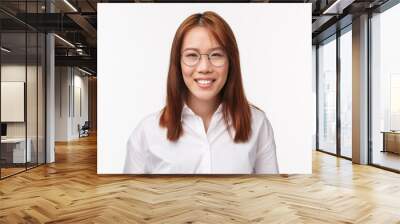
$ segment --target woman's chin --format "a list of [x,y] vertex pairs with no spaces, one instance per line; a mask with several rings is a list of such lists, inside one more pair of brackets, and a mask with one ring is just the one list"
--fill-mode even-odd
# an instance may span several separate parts
[[196,93],[192,95],[194,96],[193,97],[198,100],[203,101],[210,101],[210,102],[215,100],[216,98],[216,94],[208,93]]

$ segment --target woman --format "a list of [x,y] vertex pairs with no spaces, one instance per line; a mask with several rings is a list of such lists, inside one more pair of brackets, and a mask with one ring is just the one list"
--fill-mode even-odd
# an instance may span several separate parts
[[167,94],[166,105],[162,111],[151,115],[142,120],[133,132],[128,141],[124,173],[164,173],[173,174],[177,173],[238,174],[261,173],[278,173],[278,169],[273,131],[270,123],[262,111],[249,104],[245,96],[242,83],[238,48],[233,32],[227,23],[216,13],[208,11],[189,16],[180,26],[176,32],[172,45],[167,83]]

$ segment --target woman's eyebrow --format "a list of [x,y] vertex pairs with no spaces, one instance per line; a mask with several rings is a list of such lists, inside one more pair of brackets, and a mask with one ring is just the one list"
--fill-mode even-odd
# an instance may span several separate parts
[[[223,48],[219,46],[217,47],[216,47],[208,49],[208,51],[219,50],[223,50]],[[193,48],[189,47],[191,48],[185,48],[182,50],[194,50],[199,51],[199,49],[197,48]]]

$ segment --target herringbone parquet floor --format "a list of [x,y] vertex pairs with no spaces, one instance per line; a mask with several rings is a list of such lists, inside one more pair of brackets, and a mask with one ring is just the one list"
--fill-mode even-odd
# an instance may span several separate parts
[[56,163],[39,167],[0,181],[0,223],[369,223],[373,224],[400,223],[400,175],[368,166],[353,165],[351,162],[318,152],[313,153],[313,175],[267,176],[247,176],[243,175],[227,176],[100,176],[96,175],[96,137],[90,137],[83,140],[56,145]]

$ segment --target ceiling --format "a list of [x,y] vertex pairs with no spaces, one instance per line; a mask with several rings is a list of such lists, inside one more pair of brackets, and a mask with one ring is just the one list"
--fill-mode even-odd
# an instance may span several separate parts
[[[225,1],[221,0],[213,1],[178,1],[156,0],[152,1],[146,0],[141,1],[135,0],[47,0],[47,9],[46,7],[46,0],[36,0],[32,1],[18,0],[1,0],[0,5],[0,19],[1,29],[3,33],[7,33],[4,38],[8,38],[7,42],[16,49],[24,50],[17,46],[24,46],[25,40],[22,36],[21,32],[27,28],[32,31],[47,32],[55,32],[60,38],[55,38],[56,50],[56,65],[61,65],[78,66],[86,68],[94,73],[96,72],[97,42],[97,3],[124,3],[153,2],[157,3],[178,2],[228,2],[275,3],[312,3],[312,35],[314,44],[326,38],[336,31],[338,25],[337,21],[341,20],[340,26],[345,26],[351,23],[351,18],[367,10],[371,10],[379,6],[389,0],[339,0],[337,5],[336,0],[264,0],[242,1]],[[27,52],[31,52],[31,47],[35,47],[34,43],[28,45]]]

